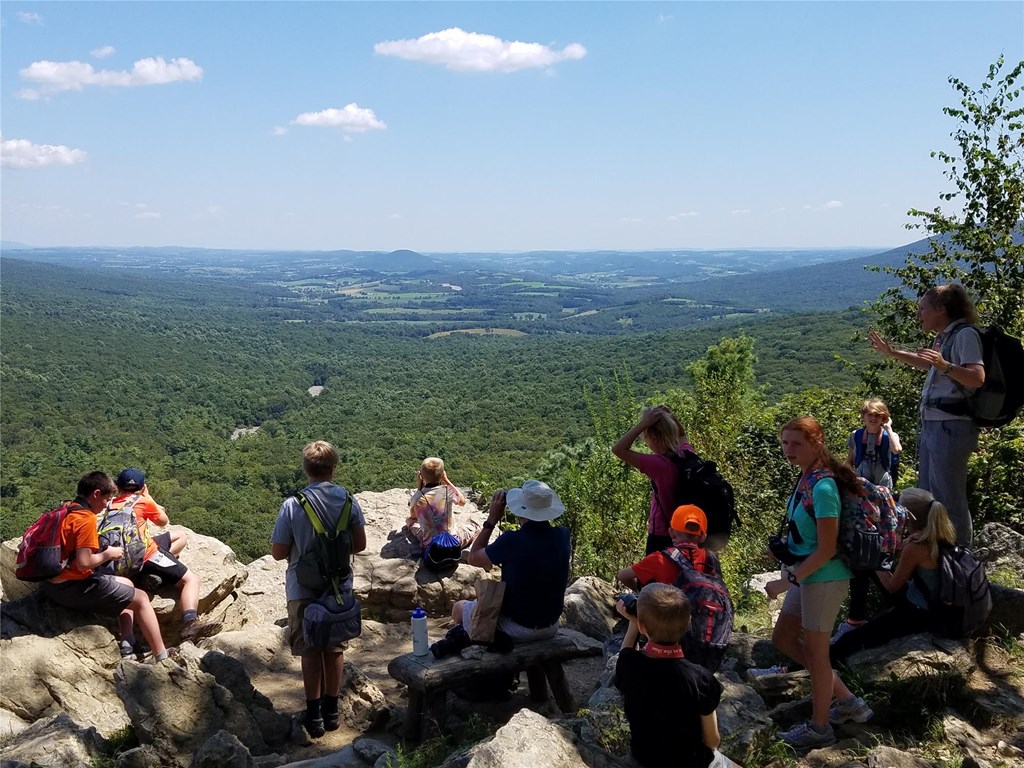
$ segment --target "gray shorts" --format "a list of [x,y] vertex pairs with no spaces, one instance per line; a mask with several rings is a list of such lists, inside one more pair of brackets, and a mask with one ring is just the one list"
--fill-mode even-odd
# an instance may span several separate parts
[[807,583],[791,587],[786,593],[781,612],[800,617],[803,630],[832,633],[842,604],[849,591],[849,579]]
[[[497,629],[509,635],[513,641],[519,643],[549,639],[555,636],[559,626],[558,622],[548,627],[534,628],[525,627],[504,616],[499,616]],[[462,624],[468,633],[472,634],[472,624],[473,612],[476,606],[476,600],[466,600],[463,607]]]
[[63,581],[59,583],[43,582],[41,588],[44,594],[55,603],[67,609],[116,617],[134,601],[135,589],[131,584],[127,584],[108,574],[99,574],[95,573],[84,579]]

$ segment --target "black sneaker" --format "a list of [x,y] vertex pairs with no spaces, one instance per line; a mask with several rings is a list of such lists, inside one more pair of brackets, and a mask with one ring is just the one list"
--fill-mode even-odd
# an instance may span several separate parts
[[307,716],[303,716],[303,725],[311,737],[316,738],[322,737],[325,733],[325,720],[321,717],[311,718]]

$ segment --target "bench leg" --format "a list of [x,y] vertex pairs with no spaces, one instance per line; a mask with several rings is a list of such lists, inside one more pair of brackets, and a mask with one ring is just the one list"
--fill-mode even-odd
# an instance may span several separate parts
[[562,663],[557,661],[544,663],[543,669],[555,700],[561,711],[565,713],[574,713],[576,710],[573,697],[570,691],[564,671]]
[[424,692],[409,688],[409,700],[407,713],[403,731],[403,737],[408,741],[412,743],[419,743],[421,734],[421,727],[424,711]]
[[419,744],[423,739],[443,734],[446,724],[446,713],[447,691],[434,691],[424,692],[410,689],[408,710],[403,732],[403,736],[408,743]]
[[530,695],[530,699],[535,702],[543,702],[548,699],[547,684],[545,677],[545,669],[540,666],[534,666],[526,669],[528,683]]

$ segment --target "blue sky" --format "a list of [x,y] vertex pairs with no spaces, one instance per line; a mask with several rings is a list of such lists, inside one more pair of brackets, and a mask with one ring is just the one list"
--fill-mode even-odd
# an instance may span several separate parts
[[1024,2],[567,2],[119,2],[4,2],[2,9],[2,237],[32,245],[172,245],[262,249],[480,250],[895,246],[920,237],[903,229],[908,207],[932,208],[947,185],[929,151],[952,148],[952,122],[940,110],[955,101],[947,76],[978,85],[1000,52],[1012,63],[1024,57]]

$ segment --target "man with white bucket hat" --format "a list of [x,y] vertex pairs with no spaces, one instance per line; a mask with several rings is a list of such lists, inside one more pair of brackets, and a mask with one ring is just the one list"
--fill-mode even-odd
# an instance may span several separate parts
[[[498,629],[510,636],[515,643],[552,638],[556,634],[563,607],[564,593],[568,582],[570,554],[569,531],[564,527],[551,525],[551,521],[564,514],[564,506],[555,493],[547,484],[537,480],[529,480],[520,488],[496,491],[491,499],[488,518],[472,545],[468,557],[468,563],[488,570],[495,564],[502,566],[502,580],[506,584]],[[453,609],[453,619],[471,633],[475,601],[457,601]],[[502,534],[489,545],[490,536],[506,510],[519,518],[520,528]]]

